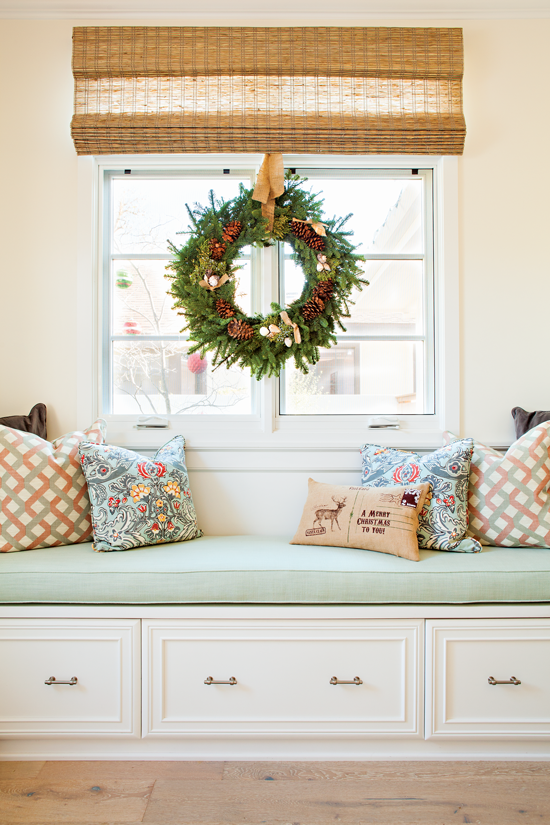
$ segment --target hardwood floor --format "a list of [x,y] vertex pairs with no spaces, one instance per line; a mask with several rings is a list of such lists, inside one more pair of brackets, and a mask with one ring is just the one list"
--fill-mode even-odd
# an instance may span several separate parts
[[475,823],[479,825],[505,825],[550,823],[550,763],[534,762],[117,762],[51,762],[0,762],[0,825],[45,825],[56,822],[65,825],[251,825],[447,825],[454,823]]

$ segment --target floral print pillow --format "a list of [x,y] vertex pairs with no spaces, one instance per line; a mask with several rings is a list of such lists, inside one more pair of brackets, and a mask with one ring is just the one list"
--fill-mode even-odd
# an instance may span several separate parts
[[182,436],[176,436],[159,450],[154,457],[150,458],[122,448],[85,442],[79,446],[80,460],[88,488],[92,511],[93,549],[98,552],[126,550],[141,546],[167,542],[184,541],[203,535],[197,526],[196,516],[189,486],[184,449],[185,442]]
[[380,487],[385,486],[405,485],[428,481],[432,486],[432,499],[424,505],[419,515],[418,539],[420,548],[466,552],[479,552],[482,548],[477,540],[466,537],[468,526],[468,505],[467,500],[473,443],[473,439],[462,439],[426,455],[421,455],[369,444],[364,445],[361,450],[362,460],[362,484]]

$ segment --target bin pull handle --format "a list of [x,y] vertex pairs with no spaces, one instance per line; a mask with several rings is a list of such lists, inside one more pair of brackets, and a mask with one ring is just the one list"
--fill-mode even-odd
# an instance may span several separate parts
[[337,685],[341,684],[348,685],[354,685],[358,686],[363,684],[363,682],[357,675],[353,680],[349,681],[345,680],[340,680],[334,675],[330,680],[330,685]]
[[69,680],[58,680],[53,676],[46,680],[44,684],[49,685],[55,684],[58,685],[76,685],[78,681],[77,677],[73,677]]
[[210,675],[204,682],[205,685],[210,685],[214,684],[221,685],[236,685],[237,681],[235,677],[230,677],[229,681],[215,680]]
[[495,680],[492,676],[488,678],[488,683],[491,685],[520,685],[521,681],[514,676],[513,676],[508,680],[503,681]]

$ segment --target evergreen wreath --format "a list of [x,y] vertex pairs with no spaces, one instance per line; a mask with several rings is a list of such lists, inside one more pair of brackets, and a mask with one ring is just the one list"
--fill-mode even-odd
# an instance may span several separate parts
[[[239,195],[230,201],[217,200],[211,190],[208,206],[187,207],[193,228],[187,243],[179,249],[170,243],[173,258],[168,267],[174,306],[186,320],[186,329],[194,343],[188,353],[214,351],[213,365],[248,367],[258,380],[265,376],[277,376],[288,358],[293,357],[297,368],[304,373],[320,359],[319,347],[328,348],[336,342],[335,327],[345,330],[341,319],[350,316],[349,308],[351,291],[369,284],[357,262],[363,260],[347,238],[353,233],[342,230],[349,216],[329,220],[323,217],[321,196],[305,191],[302,186],[306,179],[287,172],[285,192],[275,200],[274,220],[271,232],[261,210],[261,204],[252,199],[253,190],[240,186]],[[292,257],[304,272],[305,282],[301,296],[286,307],[272,302],[270,315],[246,316],[235,301],[239,252],[246,246],[268,246],[278,241],[289,243],[293,251]]]

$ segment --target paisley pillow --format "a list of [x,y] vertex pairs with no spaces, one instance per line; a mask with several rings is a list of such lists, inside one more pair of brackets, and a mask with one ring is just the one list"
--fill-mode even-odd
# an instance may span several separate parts
[[467,500],[471,458],[473,449],[473,439],[463,439],[426,455],[421,455],[367,444],[361,449],[362,461],[362,484],[380,487],[411,484],[428,481],[432,486],[432,500],[424,506],[419,515],[418,539],[420,548],[466,552],[480,552],[481,544],[473,538],[466,538],[468,527],[468,509]]
[[159,450],[153,459],[119,447],[84,443],[79,447],[83,472],[87,482],[92,511],[93,547],[97,552],[126,550],[145,545],[188,540],[202,535],[198,528],[186,470],[183,436],[176,436]]

